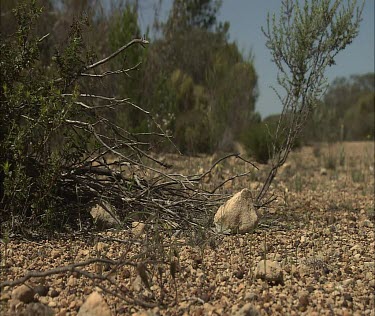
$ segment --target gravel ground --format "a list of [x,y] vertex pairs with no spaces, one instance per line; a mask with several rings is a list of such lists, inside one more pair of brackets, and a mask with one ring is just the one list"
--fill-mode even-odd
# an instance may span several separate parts
[[[292,154],[288,162],[276,180],[272,189],[279,198],[266,212],[265,217],[255,232],[251,234],[228,236],[215,236],[204,231],[193,234],[176,234],[173,238],[166,234],[156,233],[151,227],[136,238],[130,230],[122,231],[111,230],[93,234],[59,235],[52,239],[33,241],[13,238],[7,243],[0,243],[2,266],[0,282],[18,278],[33,270],[46,270],[97,257],[102,258],[118,259],[121,255],[133,263],[142,261],[135,257],[143,252],[147,253],[142,260],[146,264],[136,266],[128,265],[120,267],[109,277],[113,284],[92,280],[73,272],[31,279],[25,282],[40,292],[34,299],[48,306],[58,315],[76,315],[88,295],[95,290],[101,292],[114,315],[258,315],[375,315],[375,304],[374,172],[374,143],[353,143],[332,147],[309,147]],[[280,263],[284,279],[276,285],[255,277],[255,270],[259,262],[265,258]],[[12,300],[12,288],[5,287],[1,294],[0,305],[3,315],[21,314],[26,305]],[[131,304],[115,296],[103,292],[102,285],[108,290],[150,304],[148,307]],[[107,275],[113,267],[93,263],[85,271]],[[232,184],[224,189],[235,192],[249,183],[249,179]],[[260,175],[251,179],[252,188],[256,187]],[[195,165],[199,168],[203,158],[196,158]],[[166,263],[154,263],[163,256]],[[142,272],[146,272],[147,280],[141,279]]]

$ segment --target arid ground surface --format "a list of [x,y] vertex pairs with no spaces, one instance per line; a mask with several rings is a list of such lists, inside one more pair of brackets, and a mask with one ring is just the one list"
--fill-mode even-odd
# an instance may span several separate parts
[[[374,142],[329,145],[323,144],[306,147],[291,154],[286,165],[280,171],[271,189],[278,199],[265,210],[265,216],[254,233],[245,235],[219,236],[203,232],[189,235],[180,234],[162,239],[162,234],[155,234],[151,227],[137,237],[129,230],[121,231],[111,230],[89,234],[59,235],[52,239],[32,241],[14,237],[0,243],[2,269],[0,282],[18,279],[33,270],[43,271],[94,258],[118,259],[122,255],[131,262],[137,262],[137,254],[145,251],[147,260],[144,266],[134,267],[130,264],[119,267],[111,274],[112,267],[93,263],[85,271],[106,276],[113,282],[90,279],[75,272],[67,272],[39,278],[33,278],[25,282],[35,289],[40,285],[34,299],[47,305],[58,315],[76,315],[87,296],[95,290],[101,292],[114,315],[242,315],[290,315],[375,315],[375,299],[374,179]],[[258,263],[265,258],[279,262],[283,272],[283,284],[273,285],[255,277],[254,271]],[[224,186],[225,193],[233,193],[245,187],[255,190],[264,177],[267,166],[262,166],[261,170],[245,178],[238,178]],[[1,294],[1,315],[21,315],[27,306],[12,299],[12,288],[6,287]],[[177,172],[196,173],[210,165],[212,157],[184,158]],[[229,160],[217,166],[211,178],[206,182],[217,181],[216,177],[226,177],[231,173],[245,171],[234,161]],[[148,307],[130,304],[116,296],[102,292],[101,285],[110,291],[144,302]],[[252,312],[238,312],[247,302],[253,306]],[[167,264],[154,264],[156,258],[164,255]],[[146,271],[149,289],[139,276]],[[156,307],[151,306],[156,302],[163,302]],[[43,286],[47,292],[42,294]]]

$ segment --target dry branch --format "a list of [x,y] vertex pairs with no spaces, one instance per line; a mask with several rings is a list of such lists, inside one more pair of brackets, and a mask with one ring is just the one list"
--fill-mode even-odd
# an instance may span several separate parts
[[108,62],[110,60],[118,55],[123,52],[123,51],[136,44],[145,45],[149,44],[149,43],[146,39],[142,38],[140,39],[134,39],[125,45],[120,48],[109,56],[93,64],[86,66],[85,69],[88,70],[98,67],[98,66]]

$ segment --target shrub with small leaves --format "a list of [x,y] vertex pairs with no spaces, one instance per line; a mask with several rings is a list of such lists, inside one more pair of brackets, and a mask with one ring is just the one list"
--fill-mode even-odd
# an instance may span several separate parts
[[[17,23],[17,31],[12,34],[1,34],[0,43],[2,58],[0,65],[1,88],[0,138],[0,215],[3,224],[12,222],[12,229],[25,227],[23,223],[27,222],[29,227],[37,223],[39,227],[46,226],[50,227],[59,226],[67,219],[70,202],[74,200],[72,196],[63,198],[60,184],[61,176],[67,169],[76,164],[89,152],[90,138],[68,124],[69,119],[74,119],[81,114],[75,103],[79,94],[79,87],[76,83],[78,75],[93,56],[84,46],[82,36],[83,22],[75,21],[64,49],[57,53],[47,70],[39,61],[41,44],[48,34],[36,34],[35,28],[42,11],[34,1],[20,3],[13,11]],[[64,93],[71,94],[67,98]]]
[[258,163],[266,164],[271,157],[271,153],[272,135],[272,130],[269,129],[266,124],[260,123],[255,125],[242,134],[242,142],[244,145],[248,154],[254,158]]
[[301,131],[311,118],[311,114],[318,104],[327,86],[327,81],[324,74],[326,69],[335,64],[335,57],[350,44],[358,34],[363,6],[357,6],[357,1],[305,0],[303,4],[297,0],[281,0],[280,16],[268,15],[267,22],[267,27],[262,29],[266,39],[266,46],[270,50],[273,61],[278,69],[277,81],[280,89],[274,89],[282,105],[282,112],[273,139],[271,148],[272,156],[272,166],[265,181],[256,198],[255,205],[261,205],[266,203],[265,198],[278,169],[284,164],[293,146]]

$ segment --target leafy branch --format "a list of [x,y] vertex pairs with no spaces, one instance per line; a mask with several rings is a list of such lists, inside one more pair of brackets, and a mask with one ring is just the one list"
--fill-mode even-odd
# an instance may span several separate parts
[[267,16],[267,27],[262,29],[267,41],[266,45],[272,56],[272,60],[278,68],[277,82],[281,88],[281,92],[273,87],[283,107],[271,145],[272,167],[256,198],[255,204],[259,206],[263,204],[270,186],[279,169],[285,162],[295,141],[327,87],[327,83],[324,75],[326,68],[335,64],[335,58],[339,52],[345,49],[354,39],[358,35],[363,6],[357,6],[357,0],[350,1],[345,6],[343,0],[319,0],[305,1],[303,6],[296,0],[283,0],[278,19],[275,14]]

